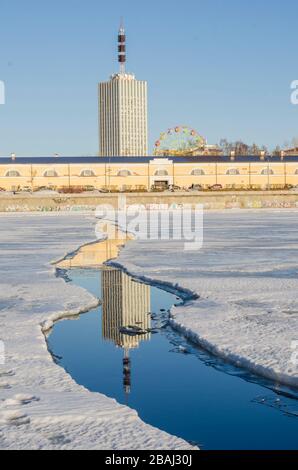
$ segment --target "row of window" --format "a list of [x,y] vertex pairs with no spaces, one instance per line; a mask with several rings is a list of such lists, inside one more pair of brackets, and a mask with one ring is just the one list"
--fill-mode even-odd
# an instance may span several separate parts
[[[86,169],[81,171],[80,176],[83,177],[96,177],[96,175],[92,169]],[[117,176],[124,177],[132,176],[133,173],[127,169],[122,169],[117,172]],[[42,176],[47,177],[57,177],[59,176],[56,170],[45,170]],[[14,170],[8,170],[5,175],[7,177],[21,177],[20,171]],[[192,170],[190,174],[192,176],[204,176],[205,174],[204,170],[198,168]],[[164,169],[160,169],[155,171],[154,176],[169,176],[168,171]],[[262,169],[260,175],[275,175],[274,171],[270,168],[266,167],[266,168]],[[240,175],[240,171],[234,168],[226,170],[226,175]],[[298,169],[296,169],[295,174],[298,175]]]
[[[267,167],[261,170],[261,175],[273,175],[275,174],[273,170],[270,168]],[[196,176],[201,176],[205,175],[205,174],[204,170],[200,169],[195,169],[191,171],[191,175]],[[233,169],[229,169],[226,171],[226,175],[240,175],[240,173],[239,169],[231,168]],[[298,174],[298,168],[295,172],[295,174]]]
[[[95,177],[96,175],[93,170],[89,169],[85,169],[87,170],[82,170],[80,174],[81,177]],[[5,176],[8,177],[20,177],[22,176],[19,171],[15,170],[10,170],[6,172]],[[60,175],[54,170],[47,170],[43,173],[43,177],[57,177]],[[132,175],[131,171],[127,170],[121,170],[116,174],[119,176],[130,176]]]

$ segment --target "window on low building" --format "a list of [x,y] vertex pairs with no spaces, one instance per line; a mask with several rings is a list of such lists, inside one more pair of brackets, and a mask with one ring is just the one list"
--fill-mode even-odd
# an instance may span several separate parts
[[117,174],[118,176],[123,177],[127,177],[132,175],[131,171],[127,169],[121,169],[123,170],[119,170]]
[[232,169],[228,169],[226,173],[226,175],[240,175],[240,173],[239,169],[235,168],[230,168]]
[[199,168],[195,168],[197,169],[193,169],[191,172],[191,175],[194,176],[200,176],[205,175],[205,174],[204,170],[203,170]]
[[95,177],[95,174],[93,170],[89,169],[85,169],[81,171],[80,176],[83,177]]
[[58,172],[57,174],[56,170],[52,169],[48,169],[50,170],[46,170],[43,174],[44,177],[58,177]]
[[264,175],[274,175],[274,171],[270,168],[266,167],[267,168],[262,169],[261,174]]
[[8,177],[19,177],[22,175],[18,172],[20,171],[14,170],[10,170],[6,172],[5,176]]
[[160,169],[155,171],[155,176],[168,176],[168,171],[164,169]]

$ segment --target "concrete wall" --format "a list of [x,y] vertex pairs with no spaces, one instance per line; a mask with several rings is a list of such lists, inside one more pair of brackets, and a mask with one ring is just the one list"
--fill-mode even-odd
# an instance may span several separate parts
[[[187,204],[203,204],[206,210],[243,208],[248,209],[298,208],[298,193],[282,191],[267,191],[265,192],[252,192],[200,193],[195,194],[187,193],[174,193],[170,194],[162,193],[132,193],[126,193],[127,204],[143,204],[147,207],[164,204],[172,205]],[[85,195],[37,196],[18,194],[14,196],[0,195],[0,212],[47,211],[76,211],[95,210],[99,204],[112,204],[116,209],[118,202],[118,194]]]

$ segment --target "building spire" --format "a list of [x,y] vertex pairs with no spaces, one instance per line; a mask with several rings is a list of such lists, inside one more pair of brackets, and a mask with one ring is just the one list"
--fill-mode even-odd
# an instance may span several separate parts
[[118,61],[120,65],[120,74],[125,74],[126,53],[126,41],[125,30],[124,26],[123,17],[121,17],[120,28],[119,27],[118,38]]

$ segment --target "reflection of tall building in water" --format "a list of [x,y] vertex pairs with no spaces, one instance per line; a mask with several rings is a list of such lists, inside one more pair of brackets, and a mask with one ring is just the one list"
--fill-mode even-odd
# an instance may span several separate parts
[[102,329],[104,339],[113,341],[118,346],[124,349],[124,357],[123,361],[124,371],[124,387],[126,392],[130,392],[130,367],[129,350],[138,347],[141,341],[150,339],[150,333],[138,335],[129,335],[121,333],[120,330],[123,327],[135,326],[145,330],[150,328],[151,318],[149,314],[150,310],[150,286],[135,281],[122,271],[114,269],[102,270]]
[[60,269],[61,268],[90,267],[95,266],[99,266],[105,263],[107,260],[116,258],[118,256],[119,248],[123,243],[123,239],[116,232],[115,239],[108,239],[92,244],[86,245],[79,250],[73,257],[62,260],[59,264]]
[[149,334],[138,336],[131,336],[120,333],[119,328],[132,325],[145,329],[150,328],[151,319],[149,314],[150,310],[150,286],[135,281],[129,276],[120,270],[112,269],[106,269],[102,271],[102,301],[103,323],[103,335],[105,339],[111,340],[118,346],[129,349],[136,348],[142,340],[149,338]]

